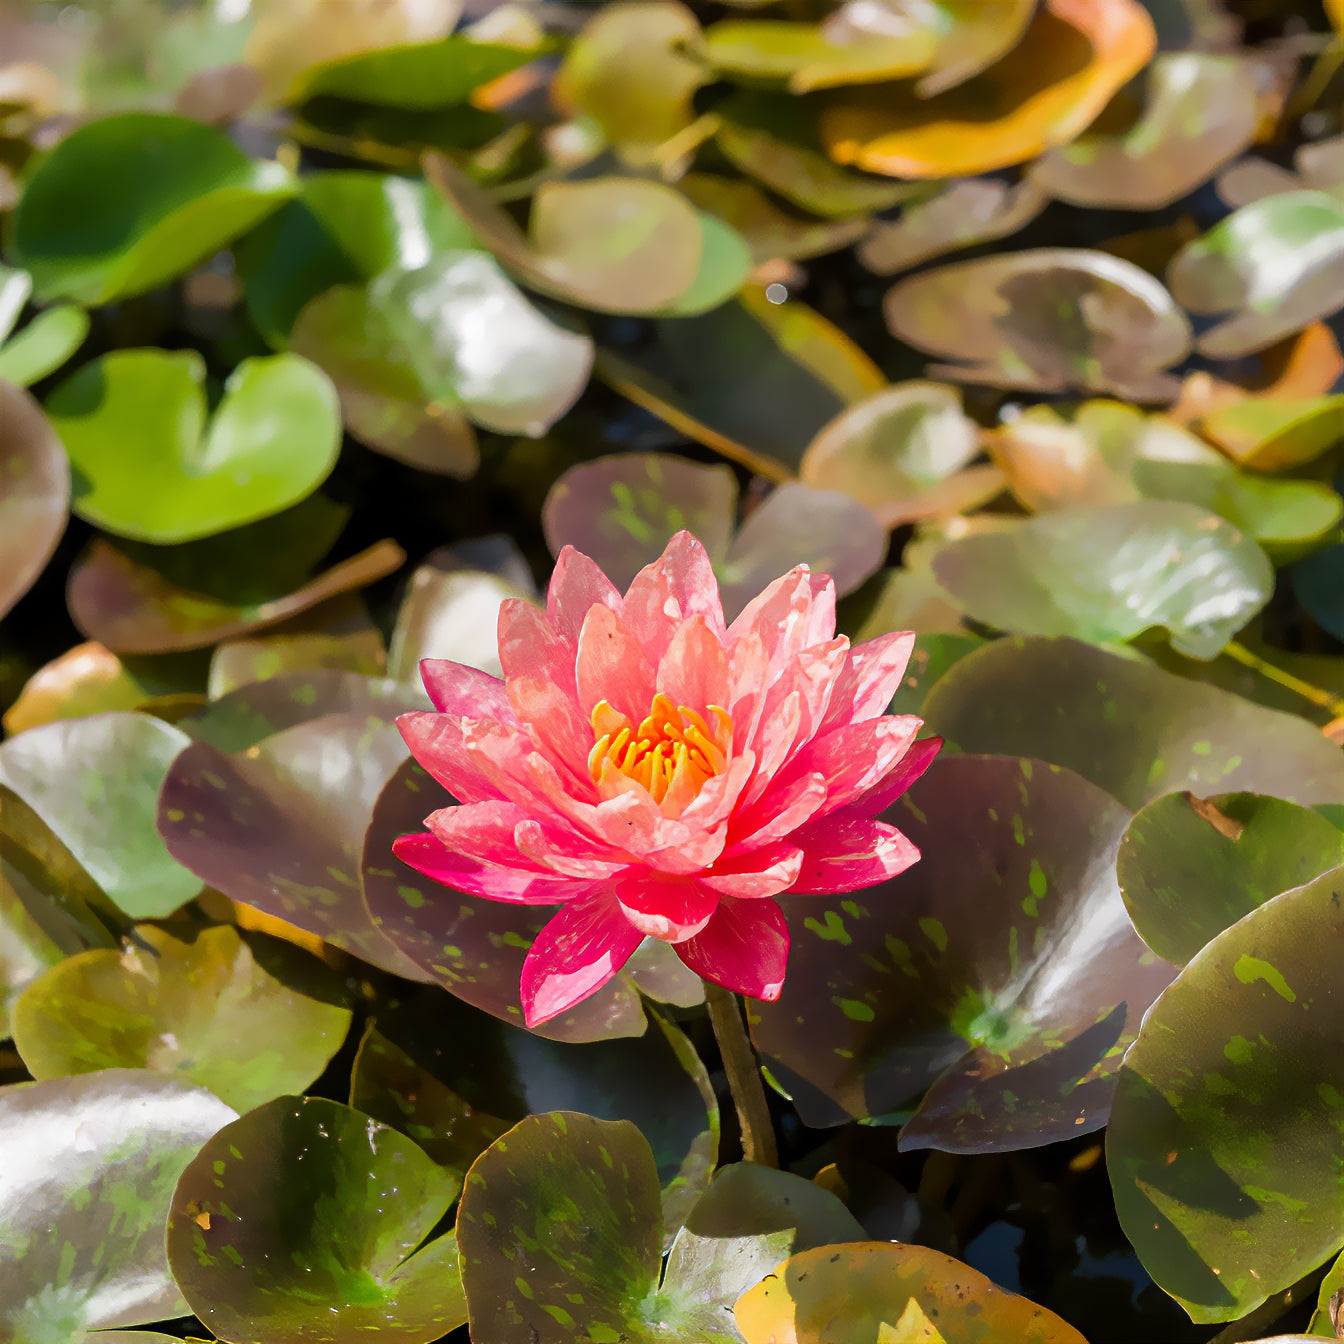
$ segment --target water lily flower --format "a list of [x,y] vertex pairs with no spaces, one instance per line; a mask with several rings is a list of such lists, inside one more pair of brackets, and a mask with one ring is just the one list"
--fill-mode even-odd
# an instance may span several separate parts
[[493,900],[562,907],[534,939],[519,986],[526,1022],[534,1027],[564,1012],[612,979],[647,935],[669,942],[687,966],[709,981],[758,999],[775,1000],[784,981],[789,938],[777,896],[850,891],[890,878],[918,860],[918,850],[893,825],[874,819],[928,768],[940,740],[916,741],[920,718],[885,714],[910,656],[913,633],[892,633],[853,648],[836,630],[832,580],[800,566],[771,584],[726,626],[712,567],[701,543],[682,531],[621,595],[589,558],[567,546],[557,560],[545,612],[520,599],[502,604],[497,632],[503,680],[448,660],[423,661],[423,680],[437,711],[405,714],[397,722],[415,758],[460,801],[425,818],[428,832],[400,837],[393,850],[408,865],[456,890]]

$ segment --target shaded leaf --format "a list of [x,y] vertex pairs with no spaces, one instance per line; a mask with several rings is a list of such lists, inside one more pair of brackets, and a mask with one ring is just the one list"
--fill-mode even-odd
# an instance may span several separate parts
[[74,857],[124,914],[134,919],[163,918],[200,893],[201,883],[170,856],[154,827],[157,796],[169,767],[189,740],[180,730],[147,715],[130,712],[113,712],[38,726],[0,745],[0,780],[36,810]]
[[36,402],[26,392],[0,380],[0,510],[0,616],[9,611],[41,573],[62,535],[67,521],[71,479],[63,445]]
[[1121,1070],[1107,1143],[1107,1165],[1121,1225],[1154,1279],[1200,1323],[1239,1318],[1337,1252],[1344,1240],[1340,1145],[1344,1116],[1344,996],[1338,971],[1344,947],[1344,870],[1336,869],[1308,884],[1278,895],[1225,930],[1194,957],[1152,1009]]
[[965,612],[986,624],[1030,634],[1072,635],[1095,642],[1126,641],[1157,625],[1168,631],[1174,648],[1195,658],[1212,658],[1267,601],[1273,590],[1273,569],[1261,550],[1232,526],[1195,505],[1163,500],[1148,500],[1099,508],[1066,510],[1047,514],[1006,531],[982,533],[947,545],[937,552],[932,563],[938,582]]
[[0,1139],[7,1157],[0,1171],[0,1330],[14,1340],[81,1338],[85,1329],[150,1323],[179,1315],[186,1306],[170,1274],[164,1251],[164,1224],[175,1181],[201,1144],[235,1116],[233,1111],[206,1089],[136,1070],[113,1069],[85,1076],[0,1088]]
[[[176,1279],[193,1311],[223,1340],[243,1344],[263,1336],[274,1344],[335,1344],[372,1330],[390,1340],[427,1344],[461,1324],[465,1316],[457,1267],[457,1247],[451,1232],[421,1246],[456,1197],[460,1182],[402,1135],[350,1108],[322,1098],[280,1097],[225,1126],[188,1165],[177,1184],[168,1221],[168,1257]],[[287,1175],[282,1184],[272,1178],[278,1169]]]
[[340,447],[340,424],[334,390],[322,371],[292,353],[243,361],[226,382],[224,396],[206,427],[205,362],[195,351],[116,351],[84,366],[48,397],[48,412],[76,471],[73,511],[111,533],[153,543],[177,543],[205,537],[277,513],[311,493],[332,470]]
[[325,1002],[292,988],[272,974],[230,926],[203,929],[190,944],[149,926],[137,932],[141,945],[92,950],[72,956],[28,986],[14,1012],[14,1038],[28,1071],[40,1080],[121,1067],[142,1069],[204,1086],[238,1112],[312,1084],[343,1041],[352,1013],[337,1001]]
[[810,1124],[826,1124],[916,1107],[901,1135],[900,1147],[998,1153],[1069,1138],[1104,1126],[1120,1058],[1147,1005],[1170,979],[1174,969],[1156,959],[1133,932],[1114,878],[1114,853],[1130,815],[1102,791],[1059,768],[1007,757],[953,757],[938,763],[887,816],[922,850],[922,860],[898,878],[849,897],[794,898],[787,907],[793,937],[789,972],[778,1002],[750,1006],[754,1039]]
[[852,1344],[985,1344],[1010,1340],[1022,1344],[1086,1344],[1081,1334],[1059,1317],[1024,1298],[998,1288],[987,1276],[929,1247],[871,1242],[818,1247],[792,1257],[736,1304],[735,1318],[748,1344],[826,1344],[841,1339]]
[[1291,571],[1293,590],[1298,599],[1317,623],[1336,637],[1344,640],[1344,544],[1338,544],[1317,552],[1299,562]]
[[[12,1008],[24,989],[43,972],[61,961],[64,951],[28,913],[11,883],[8,861],[0,864],[0,1038],[12,1037]],[[6,841],[0,839],[0,859],[9,847]],[[9,801],[0,793],[0,803]]]
[[100,304],[148,290],[177,277],[261,220],[296,190],[292,177],[277,162],[254,159],[235,146],[223,131],[181,117],[148,113],[125,113],[89,122],[62,140],[34,171],[13,214],[11,237],[13,256],[31,272],[36,291],[44,300],[67,297],[86,304]]
[[1119,656],[1070,639],[1014,638],[997,641],[962,658],[935,685],[923,705],[927,729],[945,736],[949,748],[969,752],[1028,753],[1071,769],[1134,809],[1165,793],[1186,789],[1202,796],[1236,790],[1268,794],[1307,804],[1339,800],[1339,754],[1314,727],[1293,715],[1266,710],[1238,696],[1164,672],[1136,658]]

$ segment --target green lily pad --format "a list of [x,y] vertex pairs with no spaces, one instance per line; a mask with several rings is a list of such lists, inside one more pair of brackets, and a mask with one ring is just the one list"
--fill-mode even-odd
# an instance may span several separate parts
[[162,653],[205,648],[219,641],[283,622],[335,596],[363,587],[397,570],[405,562],[405,552],[392,540],[381,541],[288,592],[273,596],[216,597],[173,582],[155,566],[137,561],[99,538],[74,564],[66,593],[72,619],[85,635],[120,653]]
[[85,1330],[152,1323],[181,1314],[187,1307],[170,1274],[164,1250],[164,1225],[175,1181],[202,1143],[235,1117],[232,1110],[206,1089],[136,1070],[113,1069],[81,1077],[0,1088],[0,1143],[7,1157],[0,1169],[0,1333],[12,1341],[81,1339]]
[[[28,912],[9,881],[8,863],[3,857],[9,846],[5,839],[0,838],[0,1039],[12,1036],[12,1011],[15,1003],[27,986],[40,975],[63,960],[64,952]],[[8,805],[9,799],[0,794],[0,801]]]
[[924,702],[935,684],[962,658],[984,645],[985,641],[975,636],[945,632],[918,633],[905,674],[887,712],[895,714],[923,715]]
[[1082,1335],[1058,1316],[1020,1296],[1002,1290],[981,1273],[930,1247],[870,1241],[853,1244],[824,1246],[796,1254],[736,1303],[734,1318],[747,1344],[771,1344],[786,1339],[801,1344],[825,1344],[829,1340],[910,1342],[920,1344],[1087,1344]]
[[1344,861],[1344,837],[1328,820],[1309,808],[1280,799],[1245,793],[1222,794],[1205,800],[1186,792],[1167,794],[1144,807],[1129,826],[1118,855],[1118,879],[1137,932],[1158,955],[1179,965],[1185,964],[1219,933],[1281,892],[1306,884]]
[[[1336,1332],[1336,1322],[1344,1318],[1344,1255],[1342,1253],[1327,1272],[1319,1287],[1317,1309],[1308,1326],[1311,1335],[1329,1337],[1332,1332]],[[1332,1304],[1334,1309],[1332,1318]]]
[[1225,691],[1167,673],[1137,658],[1119,656],[1070,639],[1015,638],[995,641],[960,660],[934,687],[924,704],[925,729],[944,735],[949,749],[980,753],[1029,754],[1070,768],[1135,810],[1164,793],[1188,789],[1202,796],[1233,790],[1263,793],[1310,805],[1339,800],[1339,752],[1310,724],[1294,715],[1268,710]]
[[400,1344],[429,1344],[465,1321],[453,1234],[422,1244],[458,1195],[459,1181],[399,1133],[346,1106],[321,1098],[281,1097],[219,1130],[186,1168],[178,1182],[168,1219],[168,1260],[189,1307],[228,1344],[249,1344],[261,1336],[271,1344],[336,1344],[372,1332]]
[[179,729],[139,712],[112,712],[80,719],[59,721],[30,730],[0,745],[0,780],[39,813],[79,863],[125,915],[133,919],[164,918],[201,892],[202,883],[173,859],[159,837],[154,824],[158,792],[173,760],[190,741]]
[[910,837],[923,857],[900,877],[846,897],[783,898],[793,938],[783,993],[774,1004],[750,1004],[753,1037],[807,1122],[819,1126],[916,1107],[899,1140],[903,1149],[926,1147],[967,1153],[1012,1151],[1089,1132],[1105,1124],[1119,1061],[1146,1008],[1175,972],[1147,949],[1130,925],[1114,876],[1114,855],[1129,816],[1111,797],[1067,771],[1028,760],[999,757],[954,757],[938,762],[885,817]]
[[45,300],[63,297],[94,306],[143,292],[177,277],[261,220],[297,190],[293,178],[278,163],[254,159],[235,146],[223,130],[178,116],[127,112],[90,122],[72,132],[40,163],[27,184],[12,219],[11,242],[14,258],[31,273],[37,294]]
[[1317,552],[1296,564],[1291,571],[1293,590],[1298,599],[1317,623],[1337,638],[1344,639],[1344,544],[1338,544]]
[[480,1156],[467,1175],[457,1224],[472,1336],[505,1344],[569,1344],[577,1338],[651,1344],[695,1339],[700,1344],[741,1344],[725,1315],[736,1297],[792,1249],[862,1232],[835,1197],[795,1175],[742,1165],[723,1169],[692,1211],[672,1250],[660,1282],[662,1234],[657,1173],[652,1153],[638,1129],[627,1121],[603,1121],[570,1111],[526,1117]]
[[669,1245],[709,1181],[718,1154],[719,1108],[702,1061],[679,1028],[652,1013],[654,1027],[642,1036],[578,1044],[556,1041],[494,1019],[437,990],[420,990],[377,1014],[378,1030],[366,1035],[352,1073],[351,1104],[411,1136],[437,1160],[462,1174],[488,1145],[525,1116],[552,1110],[577,1110],[603,1120],[628,1120],[637,1125],[654,1152],[662,1194],[665,1246]]
[[1224,931],[1195,956],[1153,1007],[1121,1070],[1107,1141],[1107,1164],[1121,1226],[1153,1278],[1200,1323],[1242,1317],[1334,1254],[1344,1242],[1340,1137],[1344,1130],[1344,986],[1338,972],[1344,953],[1344,869],[1336,869],[1308,884],[1278,895]]
[[118,351],[90,363],[56,389],[48,400],[48,412],[78,475],[72,508],[81,516],[115,534],[153,543],[177,543],[205,537],[279,512],[311,493],[332,471],[340,445],[340,421],[334,388],[319,368],[293,354],[245,360],[226,382],[224,399],[205,428],[204,360],[194,352]]
[[940,585],[963,611],[984,624],[1034,635],[1071,635],[1094,642],[1127,641],[1154,627],[1166,628],[1175,649],[1195,658],[1212,659],[1273,594],[1274,570],[1262,551],[1234,527],[1196,505],[1166,500],[1150,500],[1090,509],[1074,509],[1047,514],[1007,530],[972,535],[944,546],[933,558],[933,571]]
[[0,617],[7,613],[43,571],[67,524],[70,489],[70,472],[63,445],[37,403],[23,390],[0,380],[0,526]]
[[59,304],[37,314],[15,335],[14,326],[31,293],[32,283],[29,273],[0,265],[0,379],[22,387],[30,386],[62,366],[82,343],[88,332],[90,323],[87,313],[75,304]]
[[137,932],[143,946],[93,950],[71,957],[30,985],[14,1010],[14,1042],[31,1074],[41,1080],[119,1067],[138,1068],[204,1086],[240,1113],[286,1093],[303,1090],[318,1077],[343,1040],[352,1016],[327,986],[328,1002],[298,991],[271,973],[230,925],[202,930],[190,944],[149,926]]
[[385,970],[412,979],[427,978],[417,965],[388,942],[373,924],[361,900],[358,864],[365,830],[381,787],[407,754],[398,732],[380,716],[363,713],[337,713],[287,727],[230,756],[199,740],[188,745],[170,767],[159,795],[158,824],[168,850],[182,865],[233,900],[293,924]]

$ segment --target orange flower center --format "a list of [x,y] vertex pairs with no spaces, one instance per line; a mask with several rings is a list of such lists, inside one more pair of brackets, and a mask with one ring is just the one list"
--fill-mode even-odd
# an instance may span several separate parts
[[647,716],[635,729],[628,718],[604,700],[598,703],[590,717],[596,741],[587,760],[594,783],[600,783],[608,770],[614,770],[645,787],[655,802],[661,803],[674,788],[689,802],[708,779],[724,771],[732,747],[733,719],[723,707],[709,706],[708,712],[712,725],[696,710],[676,705],[662,692],[655,694]]

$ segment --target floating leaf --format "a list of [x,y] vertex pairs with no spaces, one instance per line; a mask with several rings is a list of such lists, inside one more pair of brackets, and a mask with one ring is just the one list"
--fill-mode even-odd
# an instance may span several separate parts
[[206,1087],[237,1112],[311,1085],[340,1046],[352,1015],[338,1000],[325,1002],[291,987],[268,970],[266,956],[259,961],[231,926],[203,930],[189,943],[149,926],[138,930],[139,943],[122,951],[98,948],[69,958],[29,986],[14,1011],[14,1038],[27,1069],[40,1080],[121,1067],[145,1069]]
[[1030,634],[1076,636],[1093,642],[1126,641],[1155,626],[1166,629],[1176,650],[1204,660],[1213,657],[1268,600],[1273,590],[1273,569],[1261,550],[1233,527],[1196,506],[1162,499],[1090,509],[1063,510],[1041,516],[1007,531],[978,534],[944,546],[932,563],[939,583],[965,612],[986,624]]
[[350,1108],[322,1098],[281,1097],[222,1128],[183,1171],[174,1194],[167,1232],[168,1261],[190,1307],[215,1334],[231,1344],[248,1344],[262,1333],[269,1344],[330,1344],[372,1331],[397,1344],[429,1344],[465,1321],[457,1263],[457,1245],[451,1232],[422,1245],[452,1204],[460,1182],[399,1133]]
[[10,234],[13,257],[31,272],[36,292],[45,300],[66,297],[93,306],[146,291],[180,275],[264,218],[297,189],[289,173],[275,162],[254,159],[235,146],[224,131],[180,117],[147,113],[126,113],[89,122],[64,138],[34,171],[15,210]]
[[551,86],[552,98],[570,114],[582,113],[596,122],[624,159],[636,167],[657,162],[659,148],[694,120],[693,95],[706,79],[703,65],[693,57],[702,49],[700,28],[694,14],[677,0],[656,0],[652,3],[610,3],[597,10],[573,40]]
[[529,236],[480,187],[441,155],[429,154],[425,160],[426,175],[464,217],[484,244],[527,285],[586,308],[615,313],[656,312],[682,297],[698,277],[702,251],[702,230],[696,211],[680,193],[660,183],[633,178],[599,177],[577,182],[548,182],[534,195]]
[[65,364],[83,342],[89,330],[90,322],[87,313],[80,307],[70,304],[58,304],[38,314],[21,330],[0,345],[0,380],[6,380],[18,386],[28,386],[41,380]]
[[1277,896],[1223,932],[1194,957],[1152,1009],[1121,1070],[1107,1142],[1107,1164],[1121,1226],[1154,1279],[1199,1322],[1225,1321],[1245,1315],[1334,1254],[1344,1242],[1344,1205],[1340,1200],[1340,1133],[1344,1123],[1344,996],[1338,971],[1344,952],[1344,868]]
[[1321,192],[1299,191],[1275,195],[1242,208],[1178,252],[1168,270],[1168,281],[1177,300],[1195,313],[1232,313],[1196,339],[1197,350],[1211,358],[1229,358],[1261,349],[1344,305],[1344,276],[1335,262],[1344,244],[1344,202]]
[[1003,484],[1003,472],[994,467],[964,469],[980,450],[979,428],[963,413],[958,390],[938,383],[913,381],[895,384],[851,406],[823,428],[806,450],[800,465],[801,480],[817,489],[840,490],[862,503],[888,528],[923,517],[971,508],[998,494]]
[[371,921],[360,897],[359,854],[377,793],[407,754],[398,732],[377,716],[344,712],[296,724],[229,756],[202,741],[186,746],[167,773],[159,798],[158,823],[169,851],[184,866],[231,899],[288,922],[382,968],[411,979],[425,978],[416,966],[385,939]]
[[1069,639],[1016,638],[996,641],[962,658],[932,689],[923,709],[927,729],[944,735],[950,747],[968,752],[1029,753],[1073,770],[1135,810],[1164,793],[1186,789],[1202,796],[1236,790],[1258,792],[1309,804],[1339,801],[1339,753],[1313,726],[1293,715],[1271,711],[1224,691],[1166,673],[1136,658],[1118,656]]
[[1016,1344],[1086,1344],[1082,1335],[1059,1317],[1024,1298],[998,1288],[988,1277],[940,1252],[924,1246],[863,1242],[819,1247],[793,1256],[736,1303],[735,1320],[748,1344],[824,1344],[840,1338],[855,1344],[994,1344],[1011,1339]]
[[[598,354],[597,373],[629,399],[667,421],[675,429],[777,481],[795,474],[804,451],[817,432],[847,405],[886,386],[886,380],[861,348],[807,305],[796,301],[773,303],[760,288],[748,286],[736,300],[700,317],[658,321],[656,345],[636,355],[604,348]],[[754,389],[751,399],[741,395],[745,385]]]
[[725,1316],[733,1300],[794,1245],[810,1245],[860,1229],[835,1198],[798,1176],[744,1165],[723,1170],[692,1211],[672,1250],[660,1285],[662,1239],[657,1174],[648,1144],[632,1123],[603,1121],[569,1111],[525,1118],[479,1157],[466,1178],[458,1226],[472,1335],[504,1344],[570,1344],[577,1336],[641,1344],[692,1338],[705,1344],[735,1344],[736,1336]]
[[1098,251],[1044,247],[952,264],[908,278],[889,291],[883,303],[888,326],[901,340],[960,363],[930,367],[929,372],[968,382],[1045,391],[1108,390],[1132,400],[1156,400],[1176,395],[1176,381],[1161,372],[1189,353],[1190,325],[1160,282],[1131,263]]
[[1205,799],[1183,792],[1167,794],[1144,807],[1131,822],[1118,854],[1118,879],[1137,932],[1159,956],[1183,966],[1217,935],[1279,893],[1307,883],[1339,864],[1344,853],[1344,838],[1330,822],[1311,809],[1276,798],[1246,793],[1221,794]]
[[379,542],[283,596],[267,600],[237,602],[210,596],[173,583],[150,565],[139,563],[104,541],[96,539],[74,565],[66,592],[72,619],[85,635],[120,653],[164,653],[208,647],[218,641],[280,623],[332,597],[361,588],[395,571],[404,563],[405,553],[391,540]]
[[1340,421],[1344,413],[1344,394],[1292,399],[1273,397],[1254,398],[1212,410],[1197,421],[1198,430],[1241,464],[1261,472],[1285,471],[1315,460],[1344,436]]
[[157,794],[170,765],[189,740],[180,730],[141,713],[115,712],[38,726],[0,745],[0,780],[37,811],[87,872],[126,915],[133,919],[164,918],[200,892],[201,883],[170,857],[154,827]]
[[223,399],[206,428],[205,362],[195,351],[117,351],[85,366],[50,395],[47,410],[78,474],[72,508],[80,516],[118,535],[160,544],[199,539],[279,512],[311,493],[332,470],[340,447],[340,423],[334,390],[325,375],[309,361],[287,354],[243,361],[227,381]]
[[139,1325],[177,1316],[187,1308],[170,1274],[164,1250],[164,1224],[175,1181],[201,1144],[235,1116],[233,1111],[207,1090],[140,1071],[116,1069],[90,1075],[0,1088],[0,1141],[7,1158],[0,1170],[0,1331],[11,1340],[82,1339],[85,1329]]
[[[61,961],[64,954],[61,948],[28,913],[22,902],[12,888],[7,862],[0,871],[0,1036],[12,1037],[12,1008],[24,989],[42,973]],[[9,846],[0,838],[0,855]],[[0,793],[0,801],[9,801]]]
[[[361,874],[365,904],[378,931],[422,970],[413,978],[432,979],[466,1002],[505,1021],[520,1025],[523,1017],[519,994],[520,971],[528,948],[553,911],[547,908],[489,901],[457,893],[401,863],[391,855],[393,840],[421,828],[426,815],[454,801],[413,759],[399,765],[380,794],[365,836]],[[626,977],[620,977],[570,1010],[536,1030],[552,1039],[581,1042],[642,1035],[647,1024],[637,993]]]
[[1084,130],[1123,85],[1147,63],[1155,47],[1155,32],[1146,10],[1134,0],[1045,0],[1010,53],[982,73],[934,97],[919,96],[929,90],[881,88],[862,94],[847,92],[822,113],[822,136],[833,159],[868,170],[906,178],[971,176],[1024,162],[1048,147],[1067,142]]
[[1118,1062],[1146,1007],[1174,973],[1135,936],[1114,878],[1114,853],[1130,815],[1103,792],[1059,767],[1004,757],[960,757],[939,762],[887,816],[922,850],[921,861],[901,877],[850,897],[796,898],[787,907],[792,935],[789,974],[778,1002],[751,1006],[754,1039],[810,1124],[890,1113],[924,1095],[901,1135],[901,1148],[932,1147],[955,1152],[1001,1152],[1064,1139],[1105,1125]]
[[0,381],[0,490],[0,616],[8,612],[42,572],[66,526],[71,476],[62,443],[37,404],[25,391]]
[[803,94],[820,89],[903,78],[929,68],[938,41],[932,27],[904,26],[906,31],[893,34],[854,29],[853,6],[842,6],[823,25],[798,21],[724,18],[704,31],[705,59],[721,72],[751,81],[782,81],[791,94]]
[[1184,51],[1160,53],[1147,69],[1146,107],[1134,124],[1121,135],[1087,134],[1044,155],[1030,169],[1031,179],[1055,197],[1075,205],[1157,210],[1183,197],[1213,176],[1216,170],[1251,143],[1259,123],[1258,84],[1254,67],[1242,54],[1224,55]]
[[953,183],[930,199],[909,202],[895,221],[878,221],[858,247],[858,256],[866,268],[881,276],[901,272],[943,254],[1011,236],[1041,213],[1049,199],[1029,178],[1013,186],[996,178],[974,178]]
[[938,43],[930,71],[922,76],[914,87],[921,98],[930,98],[967,80],[1011,52],[1026,31],[1035,7],[1033,0],[955,0],[934,0]]
[[1344,544],[1337,544],[1315,553],[1293,566],[1292,583],[1294,593],[1315,621],[1337,638],[1344,639]]

